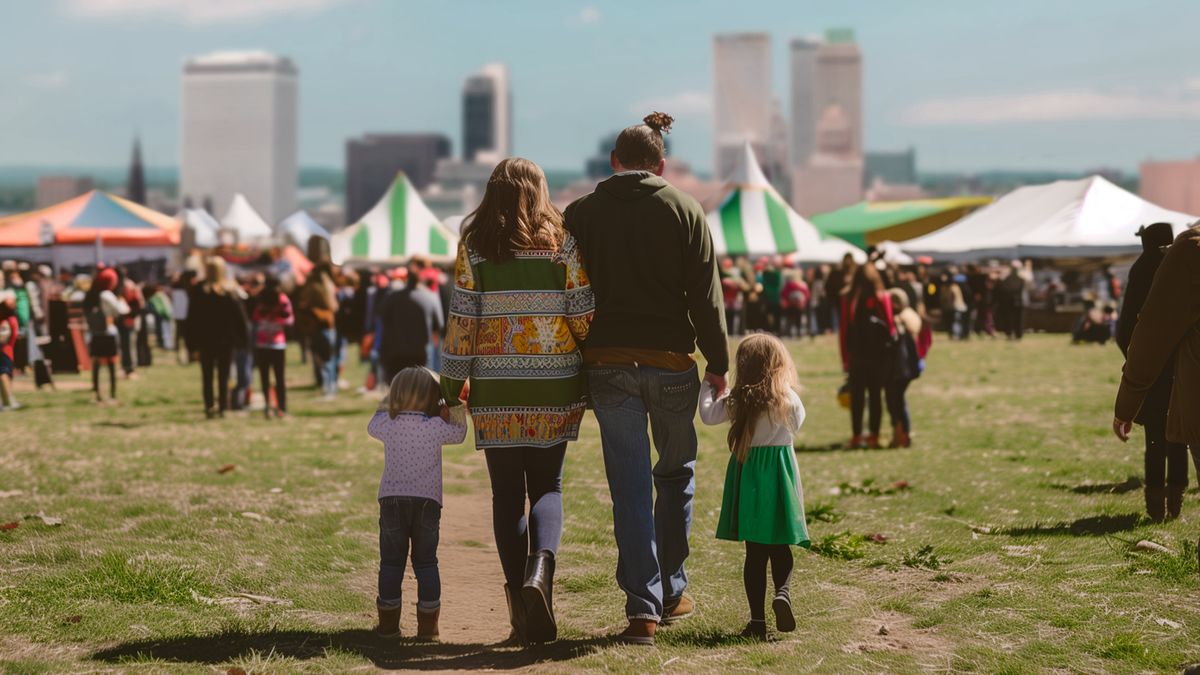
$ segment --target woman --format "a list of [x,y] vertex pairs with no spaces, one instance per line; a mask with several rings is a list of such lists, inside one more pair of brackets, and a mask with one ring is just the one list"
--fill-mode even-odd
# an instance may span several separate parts
[[338,337],[336,327],[336,316],[338,307],[335,271],[331,263],[327,261],[317,265],[310,274],[299,294],[300,318],[301,322],[298,329],[302,337],[307,339],[313,358],[314,376],[325,400],[331,400],[336,397],[338,389]]
[[93,391],[98,403],[103,401],[100,386],[100,369],[102,365],[107,367],[110,383],[110,398],[115,400],[117,396],[116,364],[119,356],[118,338],[119,322],[132,311],[126,301],[114,293],[118,283],[118,275],[115,269],[107,268],[98,271],[95,279],[84,296],[82,306],[89,334],[89,354],[92,364]]
[[911,382],[919,377],[924,367],[924,358],[931,342],[931,331],[927,330],[919,313],[909,306],[909,297],[901,287],[888,290],[892,302],[897,338],[892,370],[885,385],[885,398],[894,433],[888,448],[907,448],[911,446],[911,423],[906,400],[906,391]]
[[252,315],[254,338],[254,361],[259,369],[264,400],[264,414],[267,419],[271,419],[270,377],[274,371],[277,415],[281,419],[287,415],[285,368],[286,356],[286,329],[294,324],[294,316],[291,303],[286,294],[281,291],[278,278],[272,274],[268,274],[256,298]]
[[467,395],[476,434],[476,446],[485,452],[493,493],[493,527],[504,576],[514,642],[551,642],[557,635],[552,600],[552,582],[563,521],[561,483],[567,441],[576,440],[586,401],[580,345],[587,336],[595,301],[574,239],[564,230],[562,214],[551,203],[545,178],[537,164],[522,158],[508,158],[495,168],[479,208],[468,219],[456,261],[455,278],[441,371],[443,392],[448,406],[460,405],[460,395]]
[[[885,290],[880,274],[874,265],[866,264],[857,267],[847,292],[841,296],[840,341],[844,370],[847,374],[851,397],[851,417],[853,434],[849,447],[880,449],[879,436],[882,420],[882,390],[892,367],[891,357],[895,331],[891,299]],[[863,437],[863,421],[864,405],[868,406],[868,436]]]
[[[189,317],[187,325],[190,333],[189,344],[199,352],[202,374],[202,387],[206,416],[210,419],[217,416],[223,417],[229,406],[229,375],[234,348],[244,348],[248,332],[245,310],[234,285],[227,276],[224,259],[214,255],[206,261],[204,283],[194,287],[189,303]],[[214,405],[213,380],[214,368],[218,384],[217,399]]]

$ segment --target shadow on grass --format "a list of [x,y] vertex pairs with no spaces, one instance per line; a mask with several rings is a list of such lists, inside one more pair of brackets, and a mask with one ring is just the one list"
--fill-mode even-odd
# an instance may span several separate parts
[[890,450],[894,450],[894,448],[881,447],[876,449],[858,448],[853,448],[849,447],[843,442],[835,442],[835,443],[819,445],[795,445],[794,449],[796,453],[818,453],[841,452],[877,452]]
[[323,409],[310,409],[294,410],[289,413],[294,417],[301,418],[321,418],[351,416],[358,416],[363,414],[363,410],[355,408],[342,409],[336,408],[327,408]]
[[1059,484],[1053,486],[1058,489],[1067,490],[1077,494],[1123,494],[1141,489],[1145,485],[1140,476],[1129,476],[1125,481],[1118,483],[1086,483],[1074,486]]
[[519,669],[542,663],[565,661],[592,653],[612,642],[606,638],[563,640],[526,649],[503,648],[496,645],[431,643],[382,638],[367,630],[344,630],[330,632],[308,631],[273,631],[257,633],[236,632],[128,642],[94,653],[91,659],[107,663],[134,663],[151,659],[179,663],[214,665],[226,663],[255,654],[273,654],[280,657],[303,660],[325,657],[329,651],[357,654],[382,669],[429,670],[492,669]]
[[1001,528],[998,533],[1011,536],[1062,535],[1079,536],[1098,536],[1131,530],[1137,527],[1143,518],[1138,512],[1118,515],[1102,515],[1083,518],[1070,522],[1064,522],[1052,524],[1045,524],[1037,523],[1032,526]]
[[147,426],[150,422],[142,421],[121,421],[106,420],[102,421],[93,422],[93,426],[107,428],[116,428],[128,430],[141,428]]

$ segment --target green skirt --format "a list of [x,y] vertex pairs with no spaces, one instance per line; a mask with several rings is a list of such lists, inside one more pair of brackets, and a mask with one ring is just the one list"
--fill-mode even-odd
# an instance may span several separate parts
[[808,547],[810,542],[804,515],[802,489],[793,448],[789,446],[752,446],[743,465],[731,452],[726,476],[723,502],[716,534],[717,538],[735,541],[745,541],[763,544],[784,544]]

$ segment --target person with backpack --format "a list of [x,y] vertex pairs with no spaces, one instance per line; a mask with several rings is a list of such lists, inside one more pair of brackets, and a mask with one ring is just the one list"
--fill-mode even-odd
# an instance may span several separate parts
[[893,437],[888,448],[911,448],[911,422],[906,399],[906,391],[911,382],[920,376],[924,368],[924,359],[931,342],[932,334],[919,314],[909,304],[909,298],[902,288],[889,289],[895,319],[896,339],[892,371],[885,385],[885,398],[893,429]]
[[[886,291],[879,272],[873,264],[868,263],[857,267],[848,292],[841,296],[840,329],[840,348],[851,400],[851,421],[853,434],[848,446],[857,449],[880,449],[879,436],[882,421],[882,392],[892,368],[893,348],[896,334],[891,297]],[[868,410],[868,434],[863,437],[863,416],[865,406]]]
[[117,396],[116,366],[120,351],[118,340],[120,320],[132,311],[126,300],[115,293],[118,283],[118,273],[112,268],[105,268],[98,271],[82,302],[83,311],[89,335],[89,355],[91,359],[93,390],[97,403],[103,402],[100,386],[100,369],[102,365],[107,366],[110,382],[110,398],[115,400]]

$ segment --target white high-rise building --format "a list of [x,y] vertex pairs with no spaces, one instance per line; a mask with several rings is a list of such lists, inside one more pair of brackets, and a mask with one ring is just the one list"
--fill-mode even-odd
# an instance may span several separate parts
[[478,161],[494,164],[512,154],[512,105],[507,65],[499,63],[492,63],[484,66],[481,71],[468,77],[464,85],[463,94],[463,158],[467,161]]
[[808,163],[817,148],[817,128],[830,109],[837,106],[849,127],[850,140],[849,153],[855,156],[863,156],[862,71],[862,57],[850,30],[830,30],[823,39],[803,38],[793,40],[791,44],[792,124],[792,163],[798,166]]
[[262,51],[218,52],[188,59],[183,72],[180,200],[198,207],[209,204],[216,214],[228,209],[236,193],[242,193],[269,224],[276,224],[296,209],[298,173],[297,162],[297,69],[289,59]]
[[719,179],[729,176],[744,153],[743,146],[746,141],[751,143],[759,157],[764,157],[762,150],[771,137],[772,88],[771,77],[771,46],[769,33],[730,33],[715,35],[713,44],[714,88],[714,175]]

